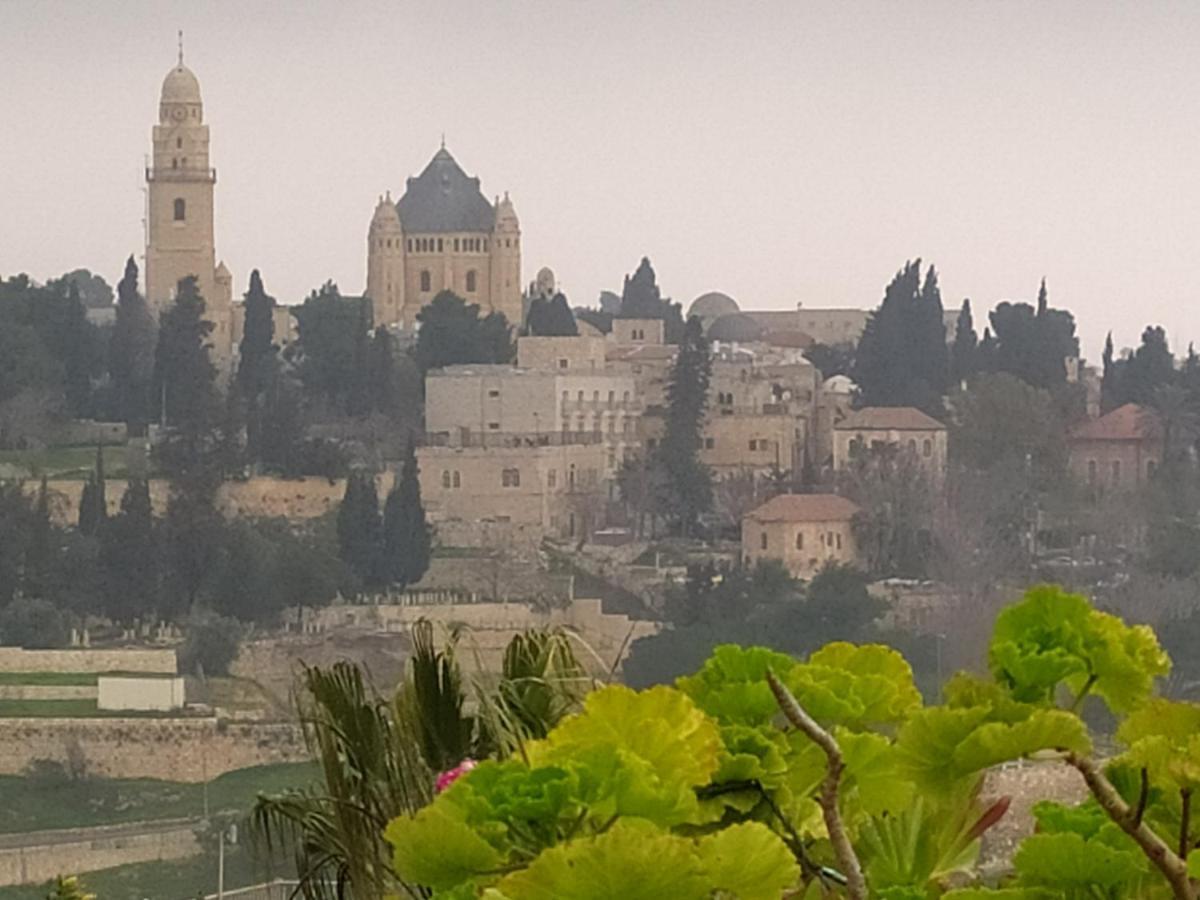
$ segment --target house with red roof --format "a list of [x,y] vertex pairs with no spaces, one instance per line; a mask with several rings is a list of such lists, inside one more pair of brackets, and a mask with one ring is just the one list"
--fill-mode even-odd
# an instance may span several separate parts
[[826,563],[857,564],[858,555],[852,527],[853,520],[860,508],[852,502],[835,494],[786,494],[777,496],[745,515],[742,522],[742,554],[745,564],[752,565],[763,560],[779,560],[795,578],[812,578]]
[[1129,402],[1098,418],[1084,423],[1070,430],[1067,440],[1069,470],[1077,481],[1099,491],[1112,491],[1134,488],[1143,484],[1152,476],[1161,462],[1163,453],[1163,429],[1161,417],[1152,409]]
[[835,470],[846,469],[855,457],[862,453],[893,448],[913,455],[934,478],[940,478],[945,473],[947,457],[947,430],[944,424],[916,408],[906,407],[867,407],[851,412],[834,425],[833,456]]

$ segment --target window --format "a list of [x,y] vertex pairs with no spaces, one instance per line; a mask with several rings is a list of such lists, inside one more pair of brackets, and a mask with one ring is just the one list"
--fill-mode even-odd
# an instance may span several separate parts
[[569,392],[565,390],[562,393],[561,400],[564,407],[568,403],[569,399]]
[[[558,368],[564,370],[569,367],[569,360],[565,358],[560,358],[558,361]],[[564,392],[564,400],[565,398],[566,392]]]
[[413,240],[408,238],[407,243],[407,251],[411,253],[413,250]]
[[1148,460],[1146,466],[1146,472],[1147,478],[1154,478],[1157,468],[1157,464],[1155,460]]
[[176,145],[177,149],[181,149],[182,147],[182,139],[181,137],[177,137]]
[[908,450],[911,454],[916,455],[917,447],[915,439],[910,439],[908,442]]
[[581,390],[577,392],[577,402],[582,403],[584,400],[584,392]]
[[630,399],[630,391],[623,391],[623,403],[628,403]]
[[705,449],[714,449],[715,445],[715,439],[711,437],[706,437],[704,440],[704,445]]
[[760,536],[760,548],[764,550],[768,549],[768,542],[769,544],[768,535],[766,532],[762,532]]
[[568,487],[573,490],[575,485],[576,472],[574,463],[573,465],[572,463],[568,472]]
[[420,272],[420,290],[423,292],[429,292],[431,289],[431,274],[427,269]]
[[186,201],[182,198],[176,198],[174,201],[174,221],[185,221],[186,213]]
[[842,550],[842,536],[840,532],[835,535],[836,542],[836,546],[838,550]]
[[932,456],[932,441],[929,439],[924,439],[922,451],[924,457],[928,458]]
[[451,474],[449,470],[444,470],[442,473],[442,485],[444,489],[449,489],[451,486]]
[[802,531],[798,531],[795,538],[795,548],[798,550],[804,550],[804,535]]
[[177,170],[178,166],[178,159],[176,158],[172,160],[172,168]]
[[488,422],[488,429],[494,431],[498,431],[500,426],[498,422]]
[[557,470],[551,468],[547,473],[547,486],[550,488],[556,488],[557,484]]
[[437,251],[440,253],[443,249],[443,239],[439,238],[437,240]]
[[488,392],[488,396],[491,398],[498,398],[500,395],[500,391],[497,389],[490,389]]
[[751,439],[749,442],[749,451],[756,451],[760,449],[760,446],[766,443],[757,439]]
[[457,253],[460,249],[460,239],[456,238],[454,240],[454,249]]
[[1119,459],[1111,462],[1111,484],[1115,487],[1120,484],[1121,474],[1121,467]]
[[520,487],[520,471],[516,468],[507,468],[502,471],[502,487]]
[[835,536],[833,532],[828,532],[827,534],[826,543],[828,547],[832,548],[835,543]]
[[598,389],[593,391],[592,402],[597,404],[599,401],[599,393]]
[[652,450],[656,448],[657,444],[657,439],[653,438],[647,438],[646,443],[647,448]]
[[610,407],[614,404],[615,398],[615,392],[610,390],[607,397],[607,402]]
[[1095,485],[1097,478],[1097,470],[1098,468],[1096,460],[1088,460],[1087,471],[1088,472],[1087,479],[1089,485]]
[[461,477],[460,472],[456,470],[453,473],[453,487],[457,488],[461,487]]
[[477,289],[477,274],[476,270],[469,270],[466,274],[466,289],[468,293],[474,293]]

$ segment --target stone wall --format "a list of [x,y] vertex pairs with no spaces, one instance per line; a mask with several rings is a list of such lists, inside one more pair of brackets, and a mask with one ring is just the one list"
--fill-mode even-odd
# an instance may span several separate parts
[[0,700],[96,700],[98,696],[98,688],[94,685],[34,685],[0,684]]
[[181,859],[198,854],[201,850],[193,823],[174,821],[149,824],[142,823],[24,834],[0,839],[0,886],[43,883],[59,875],[89,872],[133,863]]
[[196,783],[233,770],[267,764],[302,761],[307,758],[299,726],[289,724],[225,722],[212,718],[122,718],[8,718],[0,730],[0,775],[22,774],[35,760],[52,760],[65,764],[82,765],[88,775],[110,778],[151,778]]
[[513,636],[530,629],[561,627],[577,635],[590,650],[580,647],[580,660],[594,659],[605,671],[619,667],[634,640],[658,632],[658,623],[603,612],[600,599],[575,600],[565,608],[543,609],[516,603],[485,603],[442,605],[388,605],[332,607],[316,611],[313,623],[317,628],[369,628],[390,632],[406,632],[417,620],[426,619],[437,625],[438,635],[448,636],[452,630],[462,630],[460,661],[467,669],[498,670],[506,646]]
[[136,648],[112,649],[27,650],[14,647],[0,647],[0,672],[23,673],[93,673],[118,672],[175,673],[177,669],[175,649],[142,649]]

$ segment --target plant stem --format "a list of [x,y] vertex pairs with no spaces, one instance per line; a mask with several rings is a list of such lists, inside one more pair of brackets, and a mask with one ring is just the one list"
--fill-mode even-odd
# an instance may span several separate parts
[[826,774],[821,784],[817,800],[820,806],[834,853],[846,879],[846,889],[849,900],[867,900],[868,892],[860,863],[843,824],[838,807],[838,795],[840,780],[845,767],[844,759],[836,740],[807,713],[787,688],[772,672],[768,670],[766,678],[784,715],[792,725],[799,729],[824,752],[827,762]]
[[1083,702],[1086,698],[1097,679],[1096,675],[1090,674],[1081,689],[1070,708],[1070,712],[1078,712]]
[[1138,800],[1134,816],[1134,825],[1141,825],[1148,799],[1149,785],[1148,771],[1146,767],[1142,767],[1140,771],[1140,787]]
[[1140,847],[1151,863],[1159,870],[1169,883],[1175,900],[1197,900],[1196,891],[1187,874],[1186,861],[1173,851],[1158,835],[1143,822],[1137,820],[1136,810],[1130,807],[1091,758],[1068,752],[1066,762],[1080,772],[1092,794],[1110,819],[1125,831]]
[[1190,826],[1190,808],[1192,792],[1192,788],[1182,788],[1180,792],[1181,802],[1181,820],[1179,846],[1179,856],[1186,861],[1190,844],[1189,836]]

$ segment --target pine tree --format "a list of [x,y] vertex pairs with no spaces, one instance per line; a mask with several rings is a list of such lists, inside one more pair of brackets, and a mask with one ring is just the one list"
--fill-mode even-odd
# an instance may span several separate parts
[[383,521],[383,545],[385,572],[391,582],[402,588],[419,582],[429,567],[431,551],[431,534],[421,499],[418,466],[413,442],[410,438],[398,481],[386,499]]
[[100,532],[101,542],[100,556],[103,591],[103,607],[106,614],[120,623],[128,624],[151,615],[159,606],[160,579],[159,554],[154,531],[154,524],[148,483],[143,480],[130,480],[122,497],[119,513],[105,524]]
[[957,319],[954,340],[951,349],[951,368],[954,381],[960,384],[966,381],[978,371],[978,338],[974,328],[970,300],[964,299]]
[[1037,301],[1036,314],[1038,318],[1042,318],[1047,315],[1048,309],[1048,295],[1046,283],[1046,279],[1043,275],[1040,286]]
[[276,350],[273,343],[275,299],[265,292],[259,270],[255,269],[251,272],[248,289],[244,296],[244,322],[243,337],[239,346],[239,364],[236,378],[240,391],[248,398],[255,398],[265,390]]
[[667,490],[665,506],[671,512],[684,536],[689,536],[699,515],[712,507],[711,473],[699,458],[712,364],[710,349],[698,318],[687,321],[683,340],[671,371],[667,388],[667,410],[664,436],[659,449],[658,462],[666,476]]
[[150,395],[153,375],[157,325],[147,303],[138,290],[138,266],[131,255],[126,264],[124,276],[118,286],[118,297],[115,322],[110,343],[109,371],[114,383],[118,413],[127,424],[134,427],[144,425],[150,417],[151,401]]
[[351,473],[347,480],[345,493],[337,515],[337,530],[340,558],[365,585],[374,585],[379,581],[380,570],[382,526],[375,480],[370,474],[359,470]]
[[175,459],[180,466],[193,467],[202,464],[209,448],[221,409],[216,387],[216,369],[211,360],[208,337],[213,329],[212,323],[204,319],[205,303],[198,290],[196,277],[190,275],[179,282],[175,302],[163,315],[156,350],[154,384],[166,424],[174,426],[178,447]]
[[91,536],[98,535],[107,517],[106,484],[102,447],[98,446],[95,467],[84,486],[80,502],[78,528],[81,533]]

